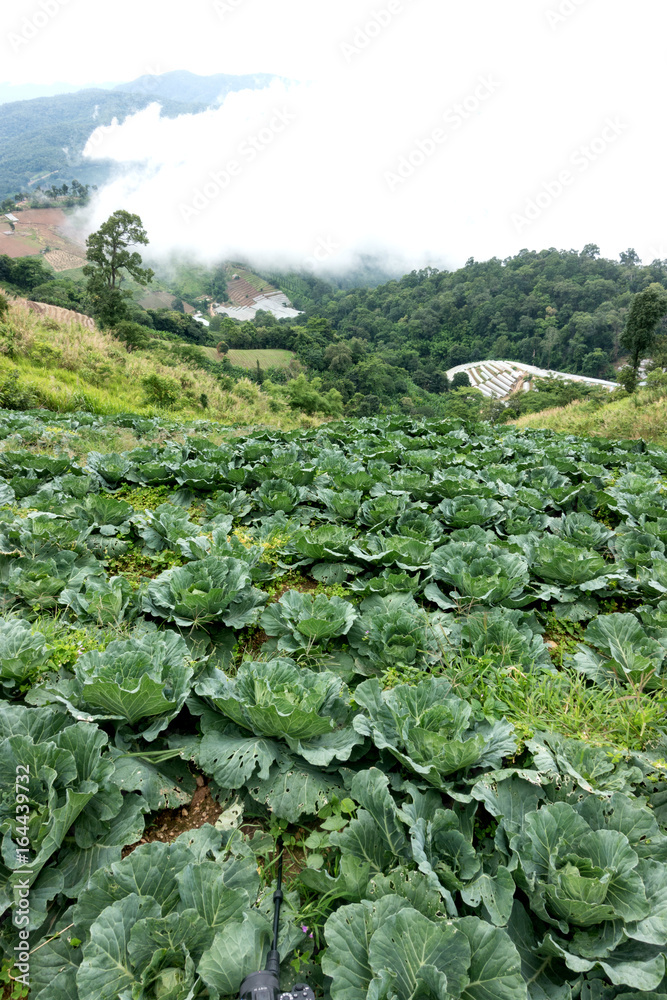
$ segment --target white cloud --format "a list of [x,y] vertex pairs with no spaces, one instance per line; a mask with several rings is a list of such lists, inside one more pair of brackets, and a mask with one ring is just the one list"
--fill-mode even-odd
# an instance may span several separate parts
[[[116,0],[113,12],[95,0],[70,0],[31,43],[30,60],[7,61],[12,82],[63,78],[63,56],[71,52],[72,81],[125,77],[185,67],[196,72],[272,72],[311,83],[231,95],[221,108],[169,121],[154,107],[91,139],[89,152],[142,166],[101,192],[87,223],[93,228],[119,206],[140,214],[156,250],[177,249],[200,257],[249,256],[261,263],[297,264],[318,255],[327,267],[343,266],[360,251],[384,251],[408,266],[456,266],[469,257],[507,256],[523,247],[579,247],[595,241],[609,257],[632,244],[644,259],[667,255],[665,206],[659,197],[662,181],[660,65],[665,9],[660,0],[647,0],[630,15],[624,0],[545,0],[516,0],[510,5],[491,0],[382,0],[361,6],[357,0],[216,0],[190,3]],[[2,19],[14,25],[47,0],[20,0]],[[623,124],[615,139],[600,144],[609,120]],[[572,178],[557,195],[559,177],[568,169]],[[494,81],[482,97],[483,81]]]

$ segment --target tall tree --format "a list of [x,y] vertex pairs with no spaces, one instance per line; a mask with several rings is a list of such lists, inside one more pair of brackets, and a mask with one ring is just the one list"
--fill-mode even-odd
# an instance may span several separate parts
[[99,319],[105,325],[113,325],[127,316],[126,301],[130,293],[121,289],[122,280],[128,275],[141,285],[147,285],[155,274],[150,268],[143,268],[141,254],[129,248],[139,245],[147,245],[149,241],[139,216],[117,209],[97,231],[89,236],[86,242],[88,264],[84,266],[83,273],[88,278],[87,287]]
[[642,360],[647,357],[655,341],[657,325],[667,313],[667,294],[663,286],[655,282],[636,295],[632,302],[626,326],[620,338],[621,345],[630,352],[630,371],[623,381],[629,391],[633,391],[637,383],[638,371]]
[[641,264],[641,260],[634,248],[628,248],[628,250],[621,252],[619,256],[621,263],[625,264],[636,265]]

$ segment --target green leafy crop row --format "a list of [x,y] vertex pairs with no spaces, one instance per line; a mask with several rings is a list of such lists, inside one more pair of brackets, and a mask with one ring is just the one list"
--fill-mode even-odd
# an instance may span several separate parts
[[[282,832],[295,858],[279,935],[285,986],[297,970],[333,999],[459,997],[469,1000],[605,1000],[667,997],[667,740],[663,726],[667,700],[667,452],[628,441],[605,447],[587,440],[430,420],[370,419],[293,434],[262,430],[212,443],[201,429],[127,452],[39,455],[20,447],[19,435],[39,423],[38,416],[0,414],[0,437],[15,435],[0,456],[0,767],[3,779],[0,797],[0,949],[11,961],[24,857],[16,838],[17,766],[30,764],[25,791],[30,869],[31,995],[41,1000],[189,1000],[235,996],[244,974],[262,966],[270,940],[272,836]],[[219,804],[220,820],[165,843],[138,843],[155,811],[188,805],[199,778]],[[575,725],[599,713],[593,732]]]

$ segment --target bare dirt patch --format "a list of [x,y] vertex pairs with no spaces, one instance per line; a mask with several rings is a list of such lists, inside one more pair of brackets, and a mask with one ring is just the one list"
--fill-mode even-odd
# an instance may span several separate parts
[[19,258],[38,254],[39,247],[34,244],[22,239],[18,234],[7,236],[0,232],[0,255],[5,255],[11,258]]
[[35,209],[21,210],[17,215],[20,224],[26,224],[53,227],[62,226],[66,221],[66,215],[61,209],[53,208],[47,208],[43,209]]
[[122,857],[125,857],[141,844],[159,841],[165,843],[171,842],[183,833],[199,828],[208,823],[214,825],[222,813],[222,807],[212,798],[209,786],[205,784],[202,776],[197,777],[197,786],[189,806],[164,810],[154,814],[153,819],[139,842],[124,848]]
[[0,235],[0,253],[6,253],[13,258],[33,255],[41,251],[49,251],[45,255],[56,271],[69,270],[81,267],[85,260],[85,249],[81,240],[67,231],[71,221],[60,208],[17,210],[16,232],[7,238]]
[[255,299],[260,293],[256,288],[243,278],[239,277],[228,280],[228,300],[232,302],[234,306],[248,306],[252,305]]

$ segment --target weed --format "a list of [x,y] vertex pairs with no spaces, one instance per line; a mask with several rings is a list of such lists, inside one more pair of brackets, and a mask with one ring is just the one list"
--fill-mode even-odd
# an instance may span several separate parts
[[552,612],[547,612],[545,616],[545,630],[544,634],[551,656],[558,665],[562,666],[564,654],[576,652],[577,644],[583,641],[585,634],[584,629],[580,623],[562,619]]
[[105,560],[105,564],[109,571],[110,575],[121,575],[126,577],[136,589],[146,578],[153,579],[166,569],[184,565],[186,561],[183,556],[172,550],[166,550],[153,554],[148,554],[139,546],[129,541],[126,551],[109,557]]
[[68,669],[72,667],[83,653],[93,650],[103,650],[113,640],[119,637],[109,626],[104,629],[88,628],[73,624],[63,618],[59,610],[55,615],[41,614],[33,621],[34,631],[42,633],[49,648],[49,660],[44,669],[57,671],[63,668]]
[[667,697],[659,692],[637,692],[629,699],[621,694],[593,685],[574,669],[566,667],[553,674],[535,671],[525,672],[515,667],[480,669],[480,660],[462,657],[448,664],[443,672],[451,682],[457,695],[470,700],[489,717],[499,718],[503,716],[516,727],[520,739],[530,738],[536,731],[552,731],[599,746],[611,745],[640,751],[660,733],[667,709]]
[[341,584],[325,584],[317,581],[298,570],[291,570],[270,583],[264,585],[263,589],[269,594],[271,602],[277,600],[288,590],[295,590],[315,596],[322,594],[329,598],[338,597],[355,603],[355,595]]
[[0,1000],[22,1000],[29,996],[29,987],[18,981],[16,977],[20,974],[13,964],[10,960],[4,959],[0,968],[0,981],[3,991],[0,996]]
[[173,493],[172,489],[165,485],[146,487],[134,487],[129,484],[124,484],[119,490],[114,493],[114,498],[120,499],[124,500],[132,505],[136,511],[155,510],[162,504],[168,501],[169,496]]
[[416,684],[432,675],[431,673],[409,664],[403,663],[399,663],[389,667],[382,672],[380,679],[383,688],[388,689],[404,684]]

